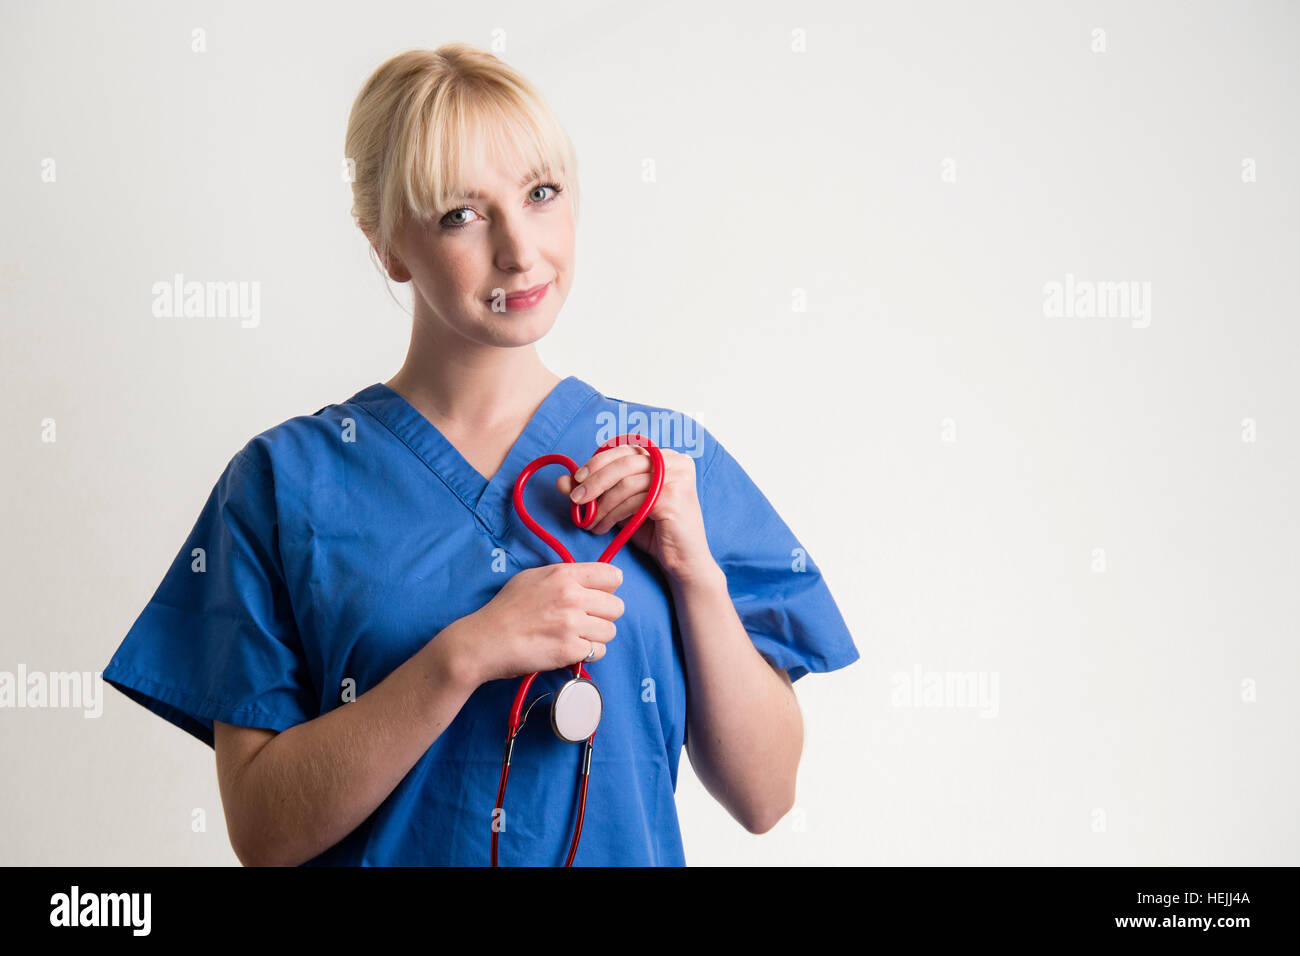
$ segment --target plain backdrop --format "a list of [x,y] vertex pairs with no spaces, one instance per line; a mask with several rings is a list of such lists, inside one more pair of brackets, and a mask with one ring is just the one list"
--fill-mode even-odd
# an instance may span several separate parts
[[[0,671],[101,671],[162,578],[225,464],[253,434],[389,378],[402,362],[410,330],[352,221],[341,169],[346,116],[363,80],[391,54],[459,39],[495,50],[539,86],[577,144],[582,192],[575,288],[540,350],[549,367],[613,395],[692,413],[721,439],[768,496],[823,571],[862,654],[853,666],[795,684],[807,727],[795,810],[768,835],[749,835],[702,789],[683,753],[677,797],[688,864],[1030,864],[1209,865],[1298,864],[1297,436],[1298,10],[1292,3],[365,3],[4,3],[0,4],[0,316],[5,387]],[[0,862],[11,864],[232,864],[211,750],[105,684],[102,717],[71,709],[0,708]],[[156,318],[151,286],[174,277],[259,283],[261,320]],[[1140,313],[1053,315],[1047,289],[1070,282],[1146,290]],[[952,689],[966,674],[994,695],[973,707]]]

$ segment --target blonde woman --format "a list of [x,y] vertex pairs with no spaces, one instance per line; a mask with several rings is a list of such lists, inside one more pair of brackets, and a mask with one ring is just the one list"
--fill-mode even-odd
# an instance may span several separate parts
[[[541,362],[535,345],[554,325],[573,284],[578,165],[569,139],[533,86],[496,56],[460,43],[398,54],[374,71],[352,106],[345,153],[355,164],[353,215],[390,279],[411,283],[414,304],[409,354],[396,374],[314,414],[295,417],[252,438],[222,473],[185,544],[103,674],[111,685],[214,748],[230,840],[245,865],[488,865],[497,847],[504,865],[685,865],[674,797],[682,747],[706,789],[750,832],[767,832],[793,805],[803,726],[791,681],[851,664],[859,655],[822,576],[772,506],[714,435],[673,410],[609,398],[577,376],[560,377]],[[656,438],[665,466],[661,492],[647,518],[611,564],[593,560],[647,498],[652,458],[629,444],[594,454],[617,422],[676,421],[680,427]],[[589,755],[547,726],[547,702],[581,660],[600,691],[604,709]],[[516,477],[531,460],[555,452],[583,466],[527,487],[527,510],[579,560],[565,564],[519,520],[510,497]],[[520,675],[542,672],[510,759],[508,792],[497,807],[507,720]],[[569,501],[596,502],[596,522],[583,530],[571,520]]]

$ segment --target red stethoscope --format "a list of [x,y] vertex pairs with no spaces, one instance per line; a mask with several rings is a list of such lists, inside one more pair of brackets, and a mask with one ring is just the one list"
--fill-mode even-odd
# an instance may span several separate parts
[[[603,711],[603,700],[581,661],[572,665],[573,676],[555,693],[551,708],[551,728],[563,740],[573,743],[586,742],[580,767],[580,784],[577,820],[565,866],[571,866],[578,846],[583,822],[594,735]],[[651,482],[644,501],[598,559],[608,563],[640,526],[656,502],[663,485],[664,467],[662,454],[654,443],[640,434],[623,434],[607,441],[597,449],[597,453],[621,445],[635,445],[646,449],[653,466]],[[523,677],[515,697],[509,718],[499,789],[494,807],[491,843],[491,866],[497,866],[499,828],[511,758],[516,738],[527,717],[522,704],[539,671]],[[551,464],[562,464],[572,475],[579,469],[575,462],[564,454],[548,454],[535,459],[522,470],[513,487],[514,506],[524,524],[547,543],[567,563],[577,563],[568,550],[529,515],[523,502],[523,491],[529,479],[538,469]],[[570,501],[571,516],[577,526],[584,529],[592,525],[596,518],[597,500],[591,500],[580,505]],[[550,693],[537,697],[528,709],[545,697]]]

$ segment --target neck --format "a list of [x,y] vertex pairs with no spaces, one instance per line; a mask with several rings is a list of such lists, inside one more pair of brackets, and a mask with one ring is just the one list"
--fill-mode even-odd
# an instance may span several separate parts
[[431,419],[462,429],[490,430],[528,416],[562,379],[543,364],[534,345],[511,348],[485,346],[470,350],[459,350],[425,346],[413,328],[412,343],[403,366],[386,384]]

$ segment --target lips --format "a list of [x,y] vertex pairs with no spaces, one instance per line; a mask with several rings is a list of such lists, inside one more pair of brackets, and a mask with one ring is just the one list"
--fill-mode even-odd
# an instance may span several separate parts
[[[530,289],[520,289],[511,293],[506,293],[506,302],[510,303],[521,302],[525,299],[533,298],[551,283],[543,281],[541,285],[535,285]],[[489,295],[483,302],[494,302],[498,299],[493,295]]]
[[515,302],[530,298],[534,296],[547,286],[550,283],[542,283],[531,288],[508,293],[506,294],[505,298],[507,302]]

